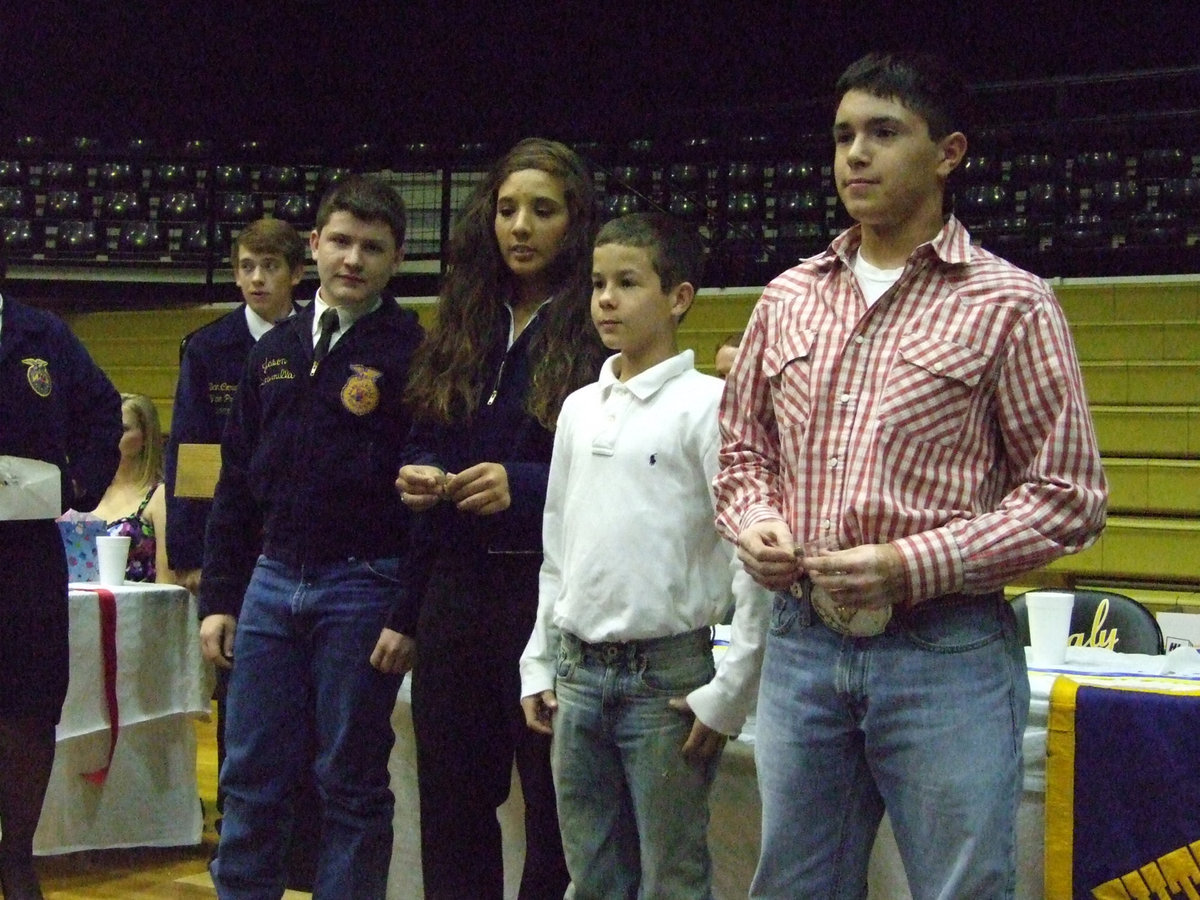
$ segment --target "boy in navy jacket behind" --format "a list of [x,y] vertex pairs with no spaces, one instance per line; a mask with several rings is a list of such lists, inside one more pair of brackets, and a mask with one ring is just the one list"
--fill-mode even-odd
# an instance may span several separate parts
[[305,242],[289,223],[267,217],[247,225],[232,242],[231,265],[244,302],[231,312],[191,333],[184,339],[166,456],[167,506],[170,525],[167,540],[168,564],[181,584],[197,594],[203,558],[204,534],[211,501],[175,496],[179,444],[189,443],[219,443],[250,351],[268,330],[295,311],[291,293],[304,275]]

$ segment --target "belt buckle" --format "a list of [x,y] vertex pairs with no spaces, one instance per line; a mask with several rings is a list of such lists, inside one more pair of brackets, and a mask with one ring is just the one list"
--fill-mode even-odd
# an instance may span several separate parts
[[595,653],[605,665],[612,665],[619,661],[624,655],[624,649],[620,644],[611,642],[604,642],[595,649],[599,652]]
[[826,590],[814,584],[806,575],[802,580],[792,584],[792,594],[798,598],[807,599],[824,624],[836,633],[856,637],[872,637],[883,633],[893,614],[892,605],[880,608],[849,607],[838,604]]

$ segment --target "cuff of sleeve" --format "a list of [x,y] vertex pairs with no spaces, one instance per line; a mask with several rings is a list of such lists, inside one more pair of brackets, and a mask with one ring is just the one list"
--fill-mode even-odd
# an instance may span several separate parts
[[168,565],[172,570],[177,572],[198,569],[202,569],[203,565],[203,553],[198,555],[186,552],[179,552],[173,553],[168,547]]
[[722,734],[735,737],[740,733],[744,725],[748,712],[747,704],[738,704],[721,695],[719,688],[713,681],[694,690],[687,695],[688,704],[698,719],[710,728]]
[[520,662],[521,686],[521,698],[542,693],[555,688],[555,674],[552,668],[548,669],[536,660],[525,659]]
[[742,516],[739,532],[744,530],[755,524],[766,521],[778,521],[782,522],[791,530],[778,511],[766,506],[756,506],[748,508]]
[[894,540],[890,543],[899,553],[904,564],[906,581],[906,603],[916,604],[932,598],[963,590],[964,574],[961,556],[956,542],[949,530],[942,528]]
[[394,601],[385,626],[389,629],[411,637],[415,637],[419,610],[418,605],[412,602],[406,597]]
[[207,578],[202,578],[200,595],[198,601],[199,614],[201,619],[211,615],[223,614],[237,617],[240,613],[242,595],[229,589],[211,576]]

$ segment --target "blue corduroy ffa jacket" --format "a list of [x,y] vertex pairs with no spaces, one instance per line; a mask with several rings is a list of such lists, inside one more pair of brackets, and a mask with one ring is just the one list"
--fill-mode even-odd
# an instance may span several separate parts
[[[28,307],[4,298],[0,331],[0,454],[54,463],[61,471],[62,508],[85,511],[93,509],[109,486],[120,457],[118,446],[122,432],[121,400],[115,388],[62,320],[51,313]],[[61,584],[65,592],[66,574],[62,542],[55,522],[49,520],[0,522],[0,584],[7,590],[19,592],[24,584],[40,590],[52,583]]]
[[167,515],[170,525],[167,534],[168,563],[175,571],[202,567],[205,525],[211,506],[210,500],[175,497],[175,488],[179,445],[183,443],[213,444],[219,442],[250,352],[255,343],[247,324],[244,305],[189,334],[181,359],[165,461]]
[[358,320],[334,345],[313,376],[312,306],[266,333],[251,351],[222,440],[222,470],[208,522],[200,600],[202,616],[218,613],[237,615],[258,554],[258,533],[265,556],[296,568],[354,558],[374,559],[400,556],[406,544],[409,514],[393,488],[410,422],[402,402],[411,357],[423,334],[415,314],[385,298],[379,308]]

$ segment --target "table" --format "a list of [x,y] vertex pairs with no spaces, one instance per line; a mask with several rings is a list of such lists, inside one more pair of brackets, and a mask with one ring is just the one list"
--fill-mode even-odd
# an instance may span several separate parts
[[1054,680],[1051,696],[1048,735],[1045,852],[1046,860],[1045,898],[1065,900],[1078,896],[1110,898],[1196,896],[1195,888],[1200,881],[1200,811],[1193,800],[1200,789],[1200,773],[1192,751],[1200,737],[1200,654],[1188,646],[1158,657],[1119,657],[1122,675],[1080,666]]
[[[35,842],[35,853],[44,855],[116,847],[196,845],[200,842],[203,822],[197,786],[195,719],[208,716],[213,683],[211,666],[202,660],[196,600],[184,587],[130,583],[110,590],[111,601],[96,592],[98,585],[72,584],[69,599],[70,683],[56,738],[56,756]],[[114,704],[118,712],[114,745],[109,713]],[[105,650],[116,667],[106,672]],[[105,609],[112,627],[105,638]]]
[[[1023,745],[1024,767],[1024,791],[1018,812],[1017,829],[1018,867],[1016,897],[1020,900],[1041,900],[1048,896],[1045,886],[1047,736],[1054,685],[1059,678],[1086,680],[1095,676],[1104,676],[1109,683],[1132,686],[1141,684],[1146,676],[1200,676],[1200,655],[1192,648],[1182,648],[1164,656],[1116,653],[1103,647],[1068,647],[1065,665],[1053,668],[1041,668],[1030,665],[1029,674],[1031,691],[1030,708]],[[869,898],[873,900],[912,900],[889,823],[884,819],[872,856]]]

